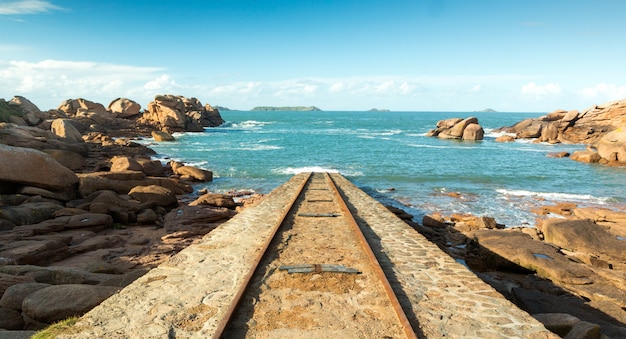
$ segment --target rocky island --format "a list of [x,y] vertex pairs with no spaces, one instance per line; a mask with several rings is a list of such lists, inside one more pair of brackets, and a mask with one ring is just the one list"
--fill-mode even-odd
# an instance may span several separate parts
[[252,108],[251,111],[320,111],[322,110],[314,106],[283,106],[279,107],[273,106],[259,106]]

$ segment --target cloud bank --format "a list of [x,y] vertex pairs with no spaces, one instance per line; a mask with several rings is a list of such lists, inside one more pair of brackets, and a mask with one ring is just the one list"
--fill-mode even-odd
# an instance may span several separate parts
[[33,0],[21,0],[23,1],[0,2],[0,15],[19,15],[36,14],[54,11],[57,10],[62,10],[63,8],[57,6],[47,1]]

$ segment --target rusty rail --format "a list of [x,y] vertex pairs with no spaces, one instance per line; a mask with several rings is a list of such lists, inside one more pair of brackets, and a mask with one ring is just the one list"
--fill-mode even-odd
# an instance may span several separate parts
[[336,186],[334,181],[328,173],[325,174],[341,208],[348,222],[352,227],[368,257],[378,277],[382,283],[390,301],[408,339],[409,338],[417,338],[417,337],[404,311],[379,262],[356,221],[353,216],[341,194]]

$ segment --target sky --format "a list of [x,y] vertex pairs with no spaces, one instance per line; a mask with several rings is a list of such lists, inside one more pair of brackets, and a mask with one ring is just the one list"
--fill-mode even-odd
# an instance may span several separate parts
[[106,105],[118,97],[130,98],[145,107],[158,94],[172,94],[198,98],[201,102],[245,111],[256,106],[316,106],[324,110],[368,110],[373,108],[400,111],[478,111],[489,108],[505,112],[548,112],[558,109],[585,109],[593,105],[626,98],[626,19],[626,1],[618,0],[310,0],[206,0],[202,1],[120,0],[0,0],[0,97],[8,100],[15,95],[25,96],[43,110],[55,108],[65,99],[83,98]]

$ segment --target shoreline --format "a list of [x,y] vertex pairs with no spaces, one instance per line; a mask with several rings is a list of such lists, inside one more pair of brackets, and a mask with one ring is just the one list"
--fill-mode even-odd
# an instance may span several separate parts
[[[18,225],[3,222],[0,237],[0,280],[4,295],[8,289],[14,298],[38,300],[42,305],[37,312],[45,312],[46,304],[40,301],[52,297],[40,291],[62,288],[73,289],[69,285],[92,286],[95,281],[98,285],[90,294],[99,295],[92,303],[98,304],[103,295],[110,295],[212,230],[246,206],[263,197],[253,194],[250,200],[234,201],[237,194],[214,194],[193,189],[212,178],[212,172],[175,162],[165,165],[151,158],[154,154],[150,148],[132,141],[152,137],[157,122],[143,124],[136,120],[109,116],[94,105],[88,104],[84,111],[77,110],[70,119],[55,117],[50,123],[65,119],[85,129],[72,144],[72,126],[64,126],[64,136],[43,134],[31,127],[0,125],[1,136],[12,143],[43,148],[50,145],[71,153],[81,153],[85,162],[72,172],[77,178],[50,188],[45,180],[11,183],[0,192],[1,210],[27,205],[38,211],[52,209],[40,221],[26,220]],[[556,253],[547,252],[545,235],[555,222],[542,221],[542,227],[531,231],[518,228],[501,230],[496,220],[489,216],[426,214],[420,220],[403,210],[388,206],[394,213],[453,257],[462,262],[509,299],[530,313],[538,313],[529,302],[539,294],[547,300],[558,301],[556,305],[540,305],[546,313],[568,313],[572,306],[580,320],[601,325],[603,333],[621,333],[618,323],[626,324],[626,316],[619,312],[620,302],[626,303],[625,291],[600,280],[612,281],[626,272],[626,259],[598,252],[561,250]],[[572,223],[587,219],[594,221],[581,227],[605,227],[625,224],[617,233],[618,247],[626,236],[626,212],[579,208],[568,202],[536,212]],[[0,303],[0,309],[5,309],[12,328],[36,329],[45,327],[49,319],[21,305]],[[528,247],[531,253],[578,264],[583,273],[535,262],[544,257],[531,255],[530,263],[519,261],[518,252],[496,247],[499,242],[521,249]],[[558,287],[569,292],[564,299],[540,282],[552,278],[551,288]],[[159,131],[181,128],[181,124],[166,121]],[[595,295],[611,295],[611,305],[598,303]],[[135,187],[166,187],[165,191],[155,189],[131,192]],[[184,101],[172,96],[156,96],[167,102]],[[96,123],[86,126],[81,115],[90,116],[89,120]],[[97,131],[99,119],[109,130]],[[28,292],[17,292],[19,285],[28,286]],[[548,246],[569,249],[569,243]],[[195,108],[205,107],[193,100],[186,100],[193,103]],[[602,287],[606,290],[590,290],[587,286]],[[590,311],[590,305],[604,311]],[[450,199],[460,198],[451,191]],[[199,132],[198,125],[191,124],[192,128]],[[504,259],[494,260],[494,254]]]

